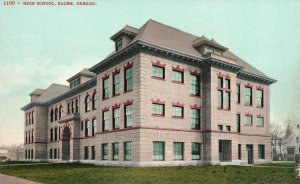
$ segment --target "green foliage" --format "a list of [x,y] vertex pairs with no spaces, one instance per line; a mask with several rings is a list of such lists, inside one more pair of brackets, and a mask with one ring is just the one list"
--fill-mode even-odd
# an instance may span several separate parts
[[43,183],[54,184],[61,183],[66,184],[89,183],[100,183],[107,184],[116,183],[129,184],[133,183],[138,184],[149,184],[153,183],[158,184],[193,184],[204,183],[208,184],[213,183],[231,184],[236,183],[288,183],[295,184],[300,182],[295,179],[295,172],[294,168],[270,167],[253,167],[231,166],[221,167],[223,166],[208,166],[196,167],[192,166],[186,167],[166,167],[144,168],[109,167],[105,167],[83,164],[50,164],[46,165],[0,166],[0,173],[11,175]]

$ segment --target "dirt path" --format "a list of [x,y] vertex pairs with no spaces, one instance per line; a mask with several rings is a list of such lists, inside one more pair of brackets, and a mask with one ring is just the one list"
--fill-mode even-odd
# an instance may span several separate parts
[[0,183],[3,184],[37,184],[39,183],[35,182],[19,178],[11,176],[0,174]]

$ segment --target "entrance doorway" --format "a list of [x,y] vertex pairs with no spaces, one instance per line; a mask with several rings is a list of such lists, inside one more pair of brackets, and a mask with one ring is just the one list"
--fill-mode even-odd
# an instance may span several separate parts
[[67,127],[65,127],[63,131],[62,147],[62,159],[65,160],[69,160],[70,158],[70,129]]
[[230,162],[232,159],[231,141],[232,140],[219,140],[219,160],[222,162]]
[[246,145],[247,153],[248,160],[248,164],[254,164],[253,155],[253,145]]

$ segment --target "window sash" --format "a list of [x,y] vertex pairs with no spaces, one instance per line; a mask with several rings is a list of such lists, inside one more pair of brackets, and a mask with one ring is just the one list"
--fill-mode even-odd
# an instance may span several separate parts
[[218,87],[221,87],[222,89],[223,85],[223,78],[219,77],[218,78]]
[[157,160],[160,161],[164,160],[164,142],[160,142],[157,141],[153,142],[153,160]]
[[131,90],[132,88],[132,67],[128,68],[125,70],[125,91]]
[[179,117],[183,117],[183,107],[173,106],[172,109],[172,116]]
[[263,107],[263,91],[261,90],[257,90],[256,95],[256,106],[259,107]]
[[200,160],[201,158],[201,143],[192,143],[192,154],[191,152],[192,156],[192,160]]
[[252,88],[250,88],[246,87],[245,90],[245,105],[252,105]]
[[263,145],[258,145],[258,158],[261,159],[265,159],[265,146]]
[[119,144],[118,143],[114,143],[112,144],[113,152],[113,160],[118,160],[119,158]]
[[153,66],[152,65],[153,73],[154,78],[155,77],[164,78],[164,68],[163,67]]
[[113,76],[113,95],[119,94],[120,92],[120,77],[119,73],[115,74]]
[[199,130],[200,128],[200,110],[196,109],[191,109],[191,128],[194,129]]
[[109,126],[109,111],[104,111],[103,114],[103,130],[108,130],[109,128],[108,124]]
[[124,145],[124,160],[126,161],[130,161],[131,159],[131,142],[125,142]]
[[85,146],[84,149],[84,158],[86,161],[89,157],[89,153],[88,146]]
[[224,102],[224,108],[227,110],[231,109],[230,108],[230,92],[226,91],[225,93]]
[[262,117],[257,117],[256,125],[259,126],[264,126],[264,118]]
[[230,89],[230,79],[225,79],[225,84],[224,88],[229,89]]
[[108,160],[108,144],[106,143],[104,144],[102,144],[102,160]]
[[126,105],[125,108],[125,126],[127,127],[132,126],[132,116],[133,112],[132,109],[132,105]]
[[200,94],[200,77],[195,75],[191,75],[190,77],[191,83],[191,93],[192,95],[196,95],[199,96]]
[[183,143],[179,142],[174,142],[173,145],[173,159],[176,160],[183,160]]
[[113,116],[114,120],[113,118],[114,125],[114,128],[120,128],[120,108],[117,108],[113,110]]
[[184,80],[183,76],[183,72],[178,71],[174,70],[173,69],[172,76],[172,80],[178,82],[183,83],[183,78]]
[[91,158],[93,160],[95,160],[95,146],[91,146],[91,155],[92,153]]
[[158,115],[162,115],[163,117],[164,113],[164,104],[152,104],[152,114]]
[[236,85],[236,103],[240,103],[240,85]]
[[252,116],[245,116],[245,125],[252,125]]
[[218,90],[218,108],[221,109],[223,108],[223,91],[222,90]]
[[108,79],[104,79],[103,82],[103,98],[108,98],[109,96],[109,80]]

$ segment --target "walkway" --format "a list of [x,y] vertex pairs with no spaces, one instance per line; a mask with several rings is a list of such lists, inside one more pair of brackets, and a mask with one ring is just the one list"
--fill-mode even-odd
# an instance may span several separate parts
[[0,183],[3,184],[37,184],[39,183],[35,182],[19,178],[11,176],[0,174]]

